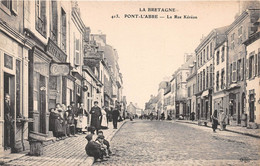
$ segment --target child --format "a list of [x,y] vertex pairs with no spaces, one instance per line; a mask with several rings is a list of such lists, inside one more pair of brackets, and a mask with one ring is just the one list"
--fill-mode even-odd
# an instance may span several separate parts
[[92,140],[92,136],[94,135],[90,134],[85,137],[88,141],[88,143],[85,148],[86,153],[89,157],[90,156],[94,157],[95,161],[100,161],[100,159],[104,161],[103,158],[103,154],[101,150],[101,145],[96,142]]
[[100,145],[101,149],[102,155],[108,158],[109,157],[107,147],[104,143],[104,136],[103,135],[99,135],[96,140],[96,142]]
[[[111,155],[112,153],[110,149],[110,145],[109,141],[108,141],[104,138],[103,141],[104,145],[107,147],[108,155]],[[98,136],[103,136],[104,137],[103,133],[103,131],[99,131],[98,134]]]

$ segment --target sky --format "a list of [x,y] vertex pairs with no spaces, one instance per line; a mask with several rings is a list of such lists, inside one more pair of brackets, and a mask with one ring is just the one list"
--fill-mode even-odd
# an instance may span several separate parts
[[[125,95],[128,103],[132,102],[137,103],[139,107],[144,109],[145,102],[149,101],[151,95],[157,95],[160,82],[172,76],[175,70],[184,63],[184,53],[194,53],[196,48],[199,44],[202,37],[207,35],[215,28],[229,25],[234,21],[234,17],[239,11],[239,3],[236,1],[168,1],[161,2],[157,1],[128,1],[124,2],[116,1],[80,1],[79,5],[82,19],[86,26],[90,27],[92,33],[99,33],[106,34],[107,38],[107,44],[111,45],[117,50],[119,57],[119,61],[120,71],[123,76],[123,95]],[[164,18],[153,19],[141,18],[128,18],[128,16],[133,14],[142,15],[157,15]],[[175,12],[149,12],[147,8],[174,8]],[[196,16],[198,19],[184,19],[183,15]],[[180,19],[167,19],[167,15],[173,17],[176,15],[183,17]],[[111,18],[117,15],[121,18]]]

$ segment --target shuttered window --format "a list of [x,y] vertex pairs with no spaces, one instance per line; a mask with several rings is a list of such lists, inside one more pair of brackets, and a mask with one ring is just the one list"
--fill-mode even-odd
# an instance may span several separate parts
[[42,36],[46,37],[46,1],[44,0],[36,0],[36,12],[35,10],[36,14],[34,15],[36,15],[35,19],[36,23],[35,26],[36,24],[36,29]]
[[80,43],[79,39],[75,38],[74,37],[75,41],[75,65],[80,65]]
[[18,0],[12,0],[11,5],[12,12],[16,14],[17,16],[18,12]]
[[57,44],[58,34],[58,28],[57,30],[58,24],[58,17],[57,8],[57,4],[56,0],[52,0],[51,3],[52,6],[51,11],[51,17],[52,19],[50,27],[51,27],[50,30],[51,30],[50,37],[53,42]]
[[260,47],[258,50],[258,76],[260,76]]
[[236,62],[233,62],[233,77],[232,81],[235,82],[237,81],[237,75],[236,72],[237,74],[236,68],[237,70],[236,66]]
[[66,27],[67,29],[66,22],[66,14],[64,10],[63,9],[62,7],[61,10],[61,48],[65,53],[66,51]]

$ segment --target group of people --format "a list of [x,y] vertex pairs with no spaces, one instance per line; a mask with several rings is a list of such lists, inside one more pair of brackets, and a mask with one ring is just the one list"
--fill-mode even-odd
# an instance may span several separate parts
[[87,131],[87,125],[89,113],[84,108],[83,102],[82,104],[81,102],[80,107],[76,107],[74,102],[72,102],[71,105],[67,106],[67,107],[63,104],[57,103],[55,108],[50,109],[50,116],[49,121],[50,131],[53,131],[53,135],[58,139],[56,140],[64,139],[64,137],[75,136],[76,133],[86,133]]
[[94,160],[97,161],[102,161],[106,160],[103,158],[109,158],[112,153],[110,149],[110,145],[109,141],[106,140],[104,134],[103,136],[103,131],[98,131],[96,140],[92,137],[94,137],[93,133],[90,134],[85,137],[86,138],[88,142],[85,148],[86,153],[89,157],[90,156],[94,157]]
[[[50,116],[49,120],[50,131],[53,131],[53,135],[55,136],[57,140],[63,139],[67,137],[74,136],[78,136],[75,134],[85,134],[90,131],[94,129],[97,134],[100,129],[107,129],[109,120],[111,115],[113,120],[113,125],[115,129],[117,128],[117,124],[118,118],[120,114],[120,106],[118,102],[115,108],[111,113],[104,105],[102,109],[98,106],[98,102],[96,101],[95,101],[93,106],[90,111],[84,109],[84,106],[82,102],[78,108],[75,104],[75,102],[72,102],[71,105],[67,106],[67,107],[63,104],[57,103],[55,108],[50,109]],[[88,123],[90,118],[91,119],[90,124]]]
[[214,111],[211,117],[212,117],[212,126],[213,132],[217,132],[216,131],[218,124],[220,125],[220,130],[222,131],[226,129],[226,123],[227,117],[225,113],[224,114],[224,110],[220,110],[219,114],[217,110],[214,110]]

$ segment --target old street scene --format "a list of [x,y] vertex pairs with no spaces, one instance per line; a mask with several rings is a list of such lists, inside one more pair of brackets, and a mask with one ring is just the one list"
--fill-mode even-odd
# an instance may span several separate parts
[[58,165],[62,166],[115,165],[207,165],[244,165],[257,166],[260,162],[260,28],[260,1],[163,1],[131,1],[21,0],[0,0],[0,144],[0,165],[18,166]]

